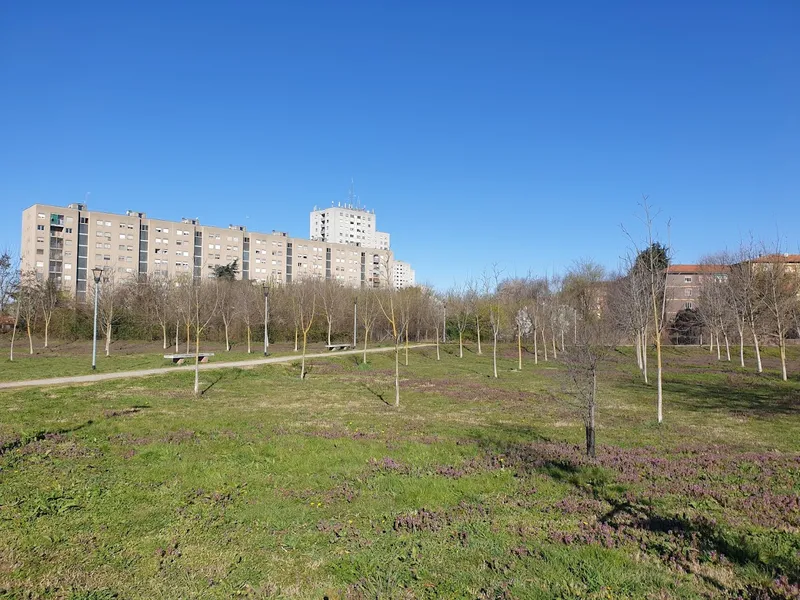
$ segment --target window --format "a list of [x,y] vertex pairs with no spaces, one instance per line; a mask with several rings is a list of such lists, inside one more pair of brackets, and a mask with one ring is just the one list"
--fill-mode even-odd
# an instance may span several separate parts
[[692,282],[692,278],[691,276],[687,276],[684,278],[684,282],[686,283],[690,283]]
[[126,239],[126,235],[124,233],[120,233],[122,234],[119,234],[119,238],[123,240]]
[[80,217],[80,223],[83,224],[88,224],[89,220],[88,217]]
[[65,281],[71,281],[72,277],[73,276],[66,274],[68,275],[64,275],[63,277]]
[[42,231],[44,231],[45,228],[44,225],[37,225],[37,230]]
[[103,226],[103,221],[101,220],[97,220],[96,223],[99,226]]
[[104,243],[103,245],[104,249],[109,249],[111,248],[111,244],[107,243]]
[[688,296],[692,296],[693,294],[693,290],[690,288],[686,290],[686,295]]
[[123,244],[124,245],[119,245],[118,248],[119,251],[124,251],[126,250],[126,246]]
[[65,229],[65,231],[67,234],[71,234],[73,233],[73,229],[70,227],[69,227]]
[[43,255],[44,253],[44,249],[43,249],[39,248],[41,249],[36,249],[36,254],[39,255]]
[[686,302],[684,305],[684,309],[692,309],[693,307],[693,303],[691,302]]
[[111,222],[109,221],[105,221],[105,226],[110,227],[111,227]]
[[163,228],[163,233],[169,233],[169,228]]
[[96,248],[101,248],[102,250],[103,244],[102,242],[101,242],[96,242]]
[[45,219],[46,217],[45,213],[38,213],[37,216],[40,219]]

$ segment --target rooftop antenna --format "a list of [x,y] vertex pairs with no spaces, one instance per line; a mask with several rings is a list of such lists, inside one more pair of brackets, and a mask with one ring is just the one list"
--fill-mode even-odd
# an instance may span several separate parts
[[355,179],[351,178],[351,184],[349,189],[348,198],[349,204],[351,208],[354,207],[360,210],[360,202],[358,198],[354,192],[354,180]]

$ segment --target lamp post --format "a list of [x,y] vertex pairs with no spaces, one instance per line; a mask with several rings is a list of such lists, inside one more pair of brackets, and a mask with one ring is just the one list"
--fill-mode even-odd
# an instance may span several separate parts
[[264,356],[268,356],[269,352],[268,322],[269,308],[269,299],[270,287],[266,281],[262,283],[262,289],[264,296],[264,313],[265,311],[264,320]]
[[94,295],[94,315],[93,338],[92,363],[92,370],[96,370],[96,359],[97,337],[97,326],[98,304],[98,293],[100,280],[104,269],[100,267],[93,267],[92,272],[95,284]]

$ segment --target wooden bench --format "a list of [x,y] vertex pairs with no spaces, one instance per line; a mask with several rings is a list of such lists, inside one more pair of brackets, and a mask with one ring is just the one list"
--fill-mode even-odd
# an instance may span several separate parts
[[[179,364],[184,364],[186,359],[195,357],[195,353],[185,353],[183,354],[165,354],[164,357],[166,359],[171,359],[173,363]],[[200,363],[207,363],[210,356],[214,356],[214,352],[201,352],[197,355]]]
[[344,350],[350,349],[352,345],[348,343],[341,343],[339,344],[330,344],[326,345],[326,347],[329,351]]

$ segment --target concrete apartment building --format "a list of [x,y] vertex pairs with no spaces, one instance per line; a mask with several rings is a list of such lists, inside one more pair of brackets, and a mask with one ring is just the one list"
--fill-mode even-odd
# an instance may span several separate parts
[[344,205],[322,209],[315,207],[310,214],[310,232],[309,236],[312,241],[331,242],[385,250],[389,250],[390,244],[390,237],[388,233],[376,231],[376,213],[349,203]]
[[256,282],[272,281],[286,283],[308,277],[332,279],[350,286],[387,287],[391,282],[393,255],[389,249],[290,237],[285,233],[274,231],[270,234],[250,232],[243,226],[218,227],[201,225],[197,219],[174,221],[149,218],[144,213],[132,211],[121,214],[91,211],[81,202],[64,207],[36,204],[23,211],[21,254],[23,270],[35,272],[39,279],[53,279],[63,290],[71,293],[81,300],[85,299],[92,268],[98,266],[113,272],[117,277],[137,277],[155,274],[198,279],[211,276],[211,268],[239,260],[239,278]]
[[403,261],[394,261],[392,265],[392,284],[394,288],[399,289],[409,287],[413,287],[415,284],[415,273],[410,264]]

